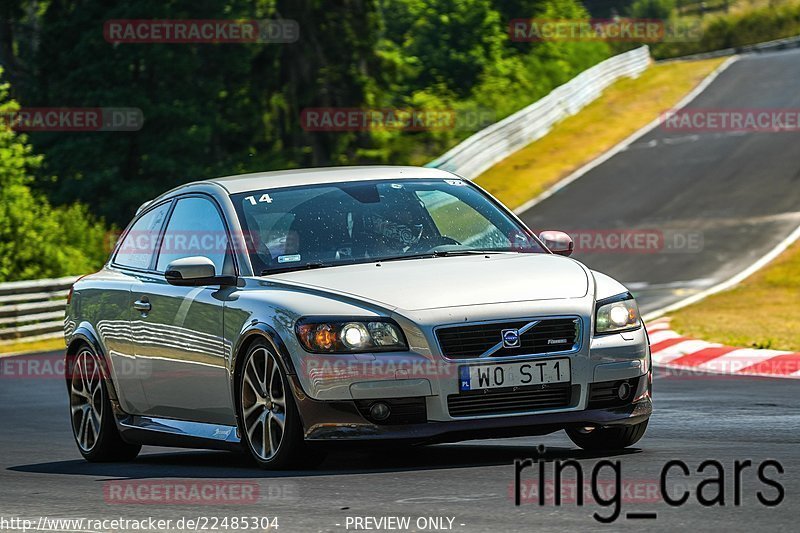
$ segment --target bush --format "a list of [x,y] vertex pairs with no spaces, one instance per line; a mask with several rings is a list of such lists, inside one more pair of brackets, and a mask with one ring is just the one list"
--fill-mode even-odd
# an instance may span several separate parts
[[652,19],[669,20],[675,9],[675,0],[636,0],[630,7],[629,12],[631,17],[636,18]]
[[[104,244],[106,231],[102,222],[93,220],[85,206],[78,204],[62,207],[52,207],[44,196],[31,190],[31,173],[41,165],[42,157],[34,154],[26,138],[4,125],[0,129],[0,282],[7,281],[63,276],[90,272],[100,266],[107,255]],[[0,117],[19,109],[18,103],[8,99],[8,84],[0,84]]]
[[800,5],[791,5],[778,8],[764,8],[737,15],[713,17],[704,25],[702,37],[697,42],[667,43],[659,44],[652,47],[653,56],[659,59],[675,57],[737,47],[800,35]]
[[[458,2],[451,0],[398,0],[384,4],[388,38],[382,42],[384,56],[392,59],[393,68],[388,70],[398,73],[396,86],[385,93],[387,107],[433,110],[451,110],[473,127],[414,132],[380,132],[372,135],[374,146],[357,152],[358,162],[424,164],[476,131],[504,118],[541,98],[580,73],[612,55],[609,43],[596,41],[574,42],[511,42],[507,28],[511,18],[585,19],[590,16],[581,3],[574,0],[509,1],[504,3],[507,13],[500,13],[494,7],[499,3],[486,0],[470,0]],[[434,17],[433,13],[449,13],[445,16]]]

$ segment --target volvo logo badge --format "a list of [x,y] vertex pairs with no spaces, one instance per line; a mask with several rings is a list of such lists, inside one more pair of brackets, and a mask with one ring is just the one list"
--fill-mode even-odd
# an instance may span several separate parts
[[502,342],[504,348],[515,348],[520,346],[520,337],[518,329],[506,329],[501,331]]

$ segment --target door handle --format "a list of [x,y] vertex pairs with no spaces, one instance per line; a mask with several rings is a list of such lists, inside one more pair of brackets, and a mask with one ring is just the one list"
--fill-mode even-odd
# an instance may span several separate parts
[[133,307],[137,310],[143,312],[149,312],[151,309],[151,305],[148,300],[143,296],[141,299],[134,302]]

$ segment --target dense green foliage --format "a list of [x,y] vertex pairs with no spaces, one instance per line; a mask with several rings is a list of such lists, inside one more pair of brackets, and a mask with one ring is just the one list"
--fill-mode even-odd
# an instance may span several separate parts
[[[534,101],[588,67],[611,55],[607,43],[514,43],[508,37],[508,20],[536,16],[568,19],[587,15],[578,0],[138,0],[134,2],[110,2],[98,0],[6,0],[3,10],[10,23],[0,23],[0,60],[8,64],[15,97],[25,106],[133,107],[142,109],[145,127],[135,132],[30,133],[31,142],[46,158],[37,172],[37,186],[56,204],[84,201],[96,213],[117,224],[125,224],[138,205],[169,188],[188,181],[220,175],[292,167],[374,163],[423,164],[479,128]],[[111,44],[104,39],[103,22],[116,19],[266,19],[279,17],[298,21],[300,40],[291,44]],[[452,110],[475,118],[468,126],[436,131],[397,131],[321,132],[305,131],[299,121],[303,109],[318,107]]]
[[667,58],[736,47],[800,35],[800,4],[775,7],[766,7],[740,14],[709,17],[704,24],[701,39],[693,42],[667,43],[659,43],[652,48],[653,55],[657,58]]
[[[632,0],[628,6],[621,0],[604,0],[603,5],[613,4],[623,16],[636,18],[668,20],[667,38],[662,42],[650,43],[651,55],[657,60],[675,58],[765,42],[800,35],[800,0],[771,0],[767,3],[745,0]],[[616,42],[611,44],[615,54],[636,47],[637,43]],[[590,4],[594,16],[598,4]]]
[[674,12],[676,7],[675,0],[635,0],[629,9],[629,16],[636,18],[668,20]]
[[[78,204],[53,208],[42,194],[31,190],[31,174],[41,163],[41,157],[34,154],[24,135],[19,135],[10,129],[3,126],[0,130],[0,281],[53,277],[85,273],[101,264],[105,258],[104,241],[105,232],[101,223],[93,221],[85,206]],[[8,84],[0,84],[0,115],[18,110],[18,104],[7,97]]]

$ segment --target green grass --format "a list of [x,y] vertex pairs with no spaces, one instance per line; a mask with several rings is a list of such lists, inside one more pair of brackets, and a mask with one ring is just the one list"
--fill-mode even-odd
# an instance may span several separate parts
[[770,264],[732,289],[711,296],[695,304],[671,314],[671,326],[679,333],[709,341],[735,346],[800,351],[800,242],[797,242]]
[[30,342],[26,342],[22,341],[11,344],[0,345],[0,355],[23,352],[36,352],[57,351],[65,349],[65,343],[63,338],[55,338],[57,339],[52,339]]

